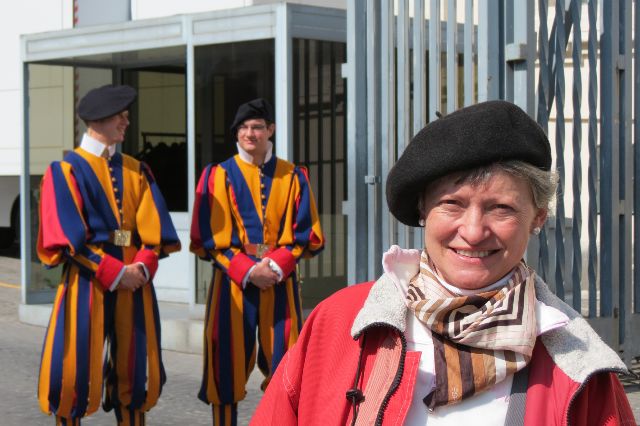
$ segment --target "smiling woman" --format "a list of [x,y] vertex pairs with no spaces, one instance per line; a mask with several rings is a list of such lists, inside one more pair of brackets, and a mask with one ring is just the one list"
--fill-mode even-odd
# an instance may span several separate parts
[[308,318],[298,341],[279,366],[253,419],[253,424],[319,424],[363,424],[452,425],[476,422],[483,424],[634,424],[633,415],[616,373],[626,371],[624,364],[573,309],[556,297],[523,259],[529,239],[543,227],[556,186],[549,143],[541,127],[516,105],[502,101],[492,101],[461,109],[429,124],[414,137],[388,175],[386,193],[390,213],[407,226],[424,226],[425,248],[411,251],[393,245],[382,260],[385,273],[376,282],[350,286],[320,304]]
[[549,172],[539,173],[538,169],[521,162],[512,161],[506,164],[501,163],[443,177],[428,186],[419,204],[421,219],[425,224],[425,249],[434,264],[439,265],[438,272],[445,281],[463,289],[475,289],[484,287],[499,280],[513,270],[523,257],[531,234],[542,226],[547,216],[547,205],[535,205],[531,182],[540,175],[541,187],[546,182],[547,194],[538,194],[538,199],[550,199],[555,189],[553,174]]

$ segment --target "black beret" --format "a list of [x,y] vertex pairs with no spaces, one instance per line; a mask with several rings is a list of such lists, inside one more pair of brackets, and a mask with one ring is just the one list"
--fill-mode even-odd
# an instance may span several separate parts
[[524,161],[544,170],[551,170],[551,151],[549,142],[541,127],[519,107],[512,103],[498,100],[485,102],[463,108],[431,122],[415,135],[388,174],[386,186],[387,203],[392,214],[401,222],[410,226],[419,226],[418,200],[427,185],[435,180],[448,174],[502,161],[513,160]]
[[274,115],[272,106],[266,99],[258,98],[240,105],[230,128],[234,136],[237,132],[237,127],[245,121],[251,119],[263,119],[270,123],[274,122]]
[[106,85],[91,90],[79,101],[77,109],[78,116],[85,121],[94,121],[110,117],[128,109],[132,103],[136,100],[137,92],[133,87],[125,85]]

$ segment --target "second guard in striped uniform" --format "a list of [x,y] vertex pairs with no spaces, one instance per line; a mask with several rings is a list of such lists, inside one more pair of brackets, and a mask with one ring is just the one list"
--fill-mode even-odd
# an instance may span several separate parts
[[197,188],[191,228],[191,250],[202,259],[211,261],[214,274],[207,296],[204,341],[204,366],[199,398],[212,406],[213,425],[236,425],[237,401],[244,399],[246,382],[256,362],[266,378],[261,387],[265,388],[286,351],[295,343],[302,325],[302,316],[299,283],[296,266],[299,259],[316,255],[323,249],[324,241],[319,218],[306,169],[274,156],[271,138],[275,130],[272,107],[265,99],[255,99],[240,106],[231,127],[232,133],[237,136],[238,154],[217,165],[209,164],[202,173]]

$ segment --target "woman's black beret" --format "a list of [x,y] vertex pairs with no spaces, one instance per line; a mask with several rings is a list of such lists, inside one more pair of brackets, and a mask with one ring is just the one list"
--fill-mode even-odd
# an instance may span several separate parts
[[77,108],[78,116],[85,121],[95,121],[110,117],[128,109],[132,103],[136,100],[137,94],[136,90],[132,87],[127,85],[106,85],[90,90],[79,102]]
[[419,216],[418,201],[426,186],[435,180],[448,174],[502,161],[513,160],[524,161],[544,170],[551,170],[551,151],[549,142],[541,127],[527,114],[513,103],[499,100],[485,102],[463,108],[431,122],[415,135],[388,174],[386,186],[387,203],[392,214],[401,222],[410,226],[419,226]]

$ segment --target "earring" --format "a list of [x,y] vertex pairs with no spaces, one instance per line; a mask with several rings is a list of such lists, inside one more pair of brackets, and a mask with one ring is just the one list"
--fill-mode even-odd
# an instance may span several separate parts
[[541,228],[539,227],[535,227],[532,232],[535,235],[539,235],[541,231]]
[[425,225],[425,219],[421,218],[420,220],[419,218],[419,225],[420,227],[424,227]]

